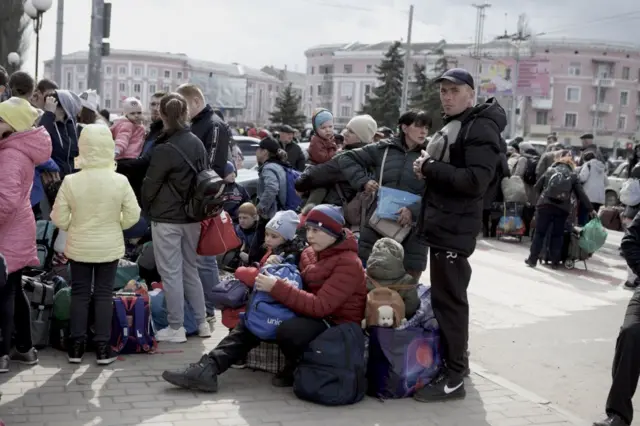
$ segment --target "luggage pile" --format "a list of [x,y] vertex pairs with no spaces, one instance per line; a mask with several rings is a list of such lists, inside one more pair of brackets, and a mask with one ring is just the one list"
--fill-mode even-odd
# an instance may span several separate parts
[[[50,346],[58,350],[67,351],[70,328],[71,289],[70,270],[68,262],[63,253],[66,234],[55,227],[52,222],[40,219],[37,223],[36,242],[40,264],[33,268],[27,268],[23,274],[23,287],[31,306],[31,330],[34,347],[40,349]],[[138,264],[131,259],[124,258],[119,260],[113,291],[113,309],[110,344],[115,354],[152,353],[158,347],[152,323],[151,297],[146,284],[140,277]],[[87,332],[87,349],[92,350],[94,311],[91,305],[89,312],[89,326]],[[139,256],[143,246],[138,247],[127,247],[129,256]]]

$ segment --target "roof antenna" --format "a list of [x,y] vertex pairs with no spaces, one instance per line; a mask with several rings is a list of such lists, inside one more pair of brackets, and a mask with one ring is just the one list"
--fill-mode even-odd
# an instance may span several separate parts
[[508,38],[508,34],[507,30],[508,24],[508,14],[509,13],[505,12],[505,25],[504,36],[502,37]]

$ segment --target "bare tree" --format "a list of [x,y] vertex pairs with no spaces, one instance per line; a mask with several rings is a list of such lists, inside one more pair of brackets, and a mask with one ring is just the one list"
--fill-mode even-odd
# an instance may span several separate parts
[[27,49],[28,45],[27,29],[31,21],[24,15],[24,0],[1,0],[3,4],[2,9],[2,13],[0,13],[0,64],[5,66],[8,70],[8,53],[15,52],[19,54],[22,62],[24,61],[23,57]]

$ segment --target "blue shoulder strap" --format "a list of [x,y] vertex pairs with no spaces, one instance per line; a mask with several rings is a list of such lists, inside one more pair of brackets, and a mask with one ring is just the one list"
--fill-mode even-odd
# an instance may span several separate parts
[[143,347],[147,344],[144,337],[147,331],[145,327],[144,316],[145,318],[144,299],[139,296],[136,299],[134,307],[134,325],[136,335],[136,339],[141,347]]

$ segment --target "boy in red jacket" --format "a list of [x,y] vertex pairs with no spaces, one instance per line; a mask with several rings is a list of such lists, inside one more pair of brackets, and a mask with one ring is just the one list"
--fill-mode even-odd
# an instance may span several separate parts
[[[336,207],[328,205],[319,205],[310,211],[306,218],[307,237],[309,245],[302,253],[299,266],[305,284],[304,289],[298,289],[274,277],[260,274],[255,277],[255,290],[269,292],[272,297],[298,314],[298,317],[282,322],[277,330],[276,341],[287,360],[284,369],[273,378],[272,385],[279,387],[293,386],[293,372],[303,352],[310,342],[332,325],[348,322],[360,323],[364,316],[367,291],[364,270],[358,255],[358,244],[351,231],[344,229],[345,219]],[[208,392],[216,392],[218,388],[217,377],[225,371],[235,362],[245,357],[249,351],[260,344],[260,340],[241,323],[209,353],[203,356],[198,363],[189,365],[185,370],[175,372],[165,371],[162,376],[167,382],[183,388]]]

